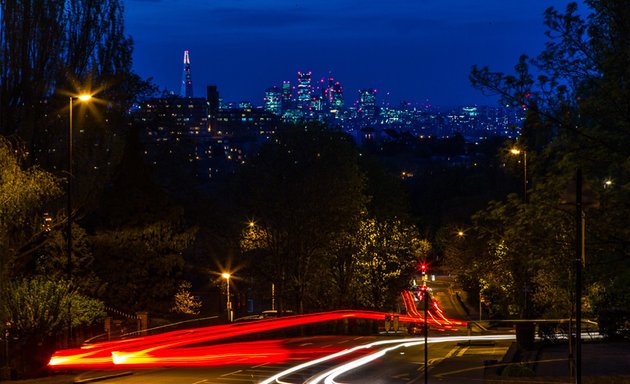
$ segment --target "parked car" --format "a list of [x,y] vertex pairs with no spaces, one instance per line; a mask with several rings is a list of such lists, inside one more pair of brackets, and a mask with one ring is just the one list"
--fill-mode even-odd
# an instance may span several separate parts
[[[234,320],[235,322],[248,321],[260,320],[267,319],[271,319],[280,317],[281,315],[278,310],[265,310],[258,314],[250,315],[238,318]],[[291,310],[285,310],[281,316],[290,316],[296,314]]]

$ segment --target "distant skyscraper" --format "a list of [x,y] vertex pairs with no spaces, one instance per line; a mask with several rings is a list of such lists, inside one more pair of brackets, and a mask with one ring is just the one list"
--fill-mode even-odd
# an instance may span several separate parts
[[216,122],[218,115],[220,107],[220,99],[218,91],[216,86],[212,85],[208,85],[207,90],[208,118],[212,128],[215,128]]
[[343,88],[338,80],[337,83],[336,81],[333,85],[331,95],[331,104],[332,109],[340,110],[344,107]]
[[297,94],[298,108],[306,108],[310,105],[311,99],[311,77],[312,73],[311,71],[302,73],[298,71],[298,75],[297,80],[298,80],[297,89]]
[[344,104],[343,99],[343,90],[339,81],[335,82],[333,78],[329,72],[328,83],[323,92],[323,97],[325,101],[325,105],[328,110],[333,111],[338,111],[342,109]]
[[376,115],[376,89],[370,88],[359,90],[359,101],[358,105],[361,116],[367,119],[373,119]]
[[286,111],[291,108],[292,100],[292,96],[291,85],[289,81],[283,81],[282,88],[282,111]]
[[190,51],[186,50],[184,51],[183,72],[181,91],[181,96],[190,98],[193,97],[193,91],[191,71],[189,52]]
[[282,111],[282,89],[274,85],[273,87],[266,89],[265,93],[264,104],[264,109],[267,111],[272,113],[276,115],[280,115]]

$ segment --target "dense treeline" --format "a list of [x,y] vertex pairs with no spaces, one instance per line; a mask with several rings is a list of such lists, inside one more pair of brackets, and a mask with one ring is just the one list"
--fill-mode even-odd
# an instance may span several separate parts
[[591,14],[585,19],[574,4],[568,5],[564,14],[550,7],[544,16],[549,39],[545,50],[536,58],[521,57],[513,75],[507,75],[484,68],[473,67],[470,77],[474,85],[485,91],[501,95],[502,102],[527,108],[527,118],[516,146],[527,154],[528,184],[527,199],[514,195],[505,200],[491,202],[487,208],[475,214],[465,236],[458,242],[450,242],[445,250],[450,270],[458,274],[471,292],[484,298],[492,316],[549,317],[566,317],[574,313],[575,277],[574,271],[576,230],[575,219],[575,175],[580,168],[586,184],[584,193],[586,253],[585,262],[585,297],[583,308],[589,316],[611,322],[610,313],[617,313],[622,324],[630,304],[630,292],[626,283],[630,274],[629,231],[627,226],[630,178],[629,157],[630,127],[628,118],[630,109],[630,88],[626,80],[630,66],[630,7],[625,0],[585,1]]

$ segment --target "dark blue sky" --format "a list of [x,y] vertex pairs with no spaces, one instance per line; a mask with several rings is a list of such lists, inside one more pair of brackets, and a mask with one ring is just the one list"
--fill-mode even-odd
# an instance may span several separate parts
[[135,41],[134,68],[142,77],[152,77],[159,87],[178,92],[181,86],[183,50],[190,51],[195,96],[205,96],[205,85],[215,84],[226,101],[248,100],[260,105],[266,88],[289,79],[294,85],[297,70],[312,71],[315,79],[325,77],[330,70],[334,78],[343,84],[346,102],[355,101],[358,88],[376,87],[380,101],[387,99],[395,105],[402,100],[418,102],[428,99],[433,105],[494,104],[496,100],[484,96],[469,85],[468,76],[472,64],[487,65],[496,70],[509,71],[522,53],[534,56],[544,48],[543,12],[549,5],[564,10],[568,0],[265,0],[126,0],[126,31]]

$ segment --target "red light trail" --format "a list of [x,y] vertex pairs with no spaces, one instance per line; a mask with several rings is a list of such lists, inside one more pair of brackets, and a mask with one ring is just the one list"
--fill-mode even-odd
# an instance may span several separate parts
[[[130,339],[98,343],[84,346],[80,348],[55,351],[48,365],[54,369],[80,368],[91,369],[100,369],[120,367],[175,366],[207,366],[231,364],[270,362],[279,363],[293,359],[325,355],[337,350],[318,348],[291,350],[280,340],[212,344],[222,340],[312,324],[349,319],[384,320],[386,315],[392,316],[384,312],[344,310],[303,315],[289,316],[281,318],[198,328],[168,332],[156,335],[138,337]],[[402,295],[409,315],[399,315],[399,322],[422,323],[422,318],[416,308],[415,301],[411,292],[405,290]],[[434,300],[435,309],[431,311],[431,323],[442,327],[443,323],[450,325],[462,325],[466,323],[446,319]],[[435,319],[434,312],[442,321]]]

